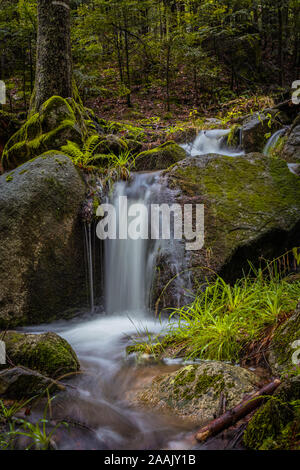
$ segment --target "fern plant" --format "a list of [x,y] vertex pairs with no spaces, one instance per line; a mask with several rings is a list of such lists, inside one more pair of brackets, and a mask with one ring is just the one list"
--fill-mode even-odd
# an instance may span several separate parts
[[100,144],[100,139],[98,135],[92,135],[84,142],[82,150],[77,143],[71,141],[67,141],[67,145],[62,146],[61,149],[64,153],[71,157],[75,165],[82,167],[86,167],[90,165],[95,159],[95,153],[97,149]]

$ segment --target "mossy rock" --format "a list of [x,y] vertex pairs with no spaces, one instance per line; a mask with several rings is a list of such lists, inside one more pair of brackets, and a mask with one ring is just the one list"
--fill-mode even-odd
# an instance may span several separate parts
[[[175,246],[170,253],[162,258],[152,291],[158,296],[175,274],[171,270],[173,256],[183,250],[183,255],[177,259],[177,272],[190,271],[190,279],[195,288],[207,278],[212,278],[216,272],[232,283],[250,269],[248,261],[258,267],[260,258],[271,260],[300,244],[300,178],[290,172],[286,162],[278,158],[266,157],[258,152],[239,157],[222,156],[213,154],[187,158],[162,173],[160,194],[166,188],[171,191],[170,202],[179,204],[183,208],[185,204],[204,204],[204,244],[202,248],[187,251],[185,240],[174,241]],[[174,282],[171,282],[161,297],[160,305],[172,306],[172,300],[181,295],[179,291],[173,293]],[[155,296],[153,304],[157,300]]]
[[300,407],[295,400],[299,400],[300,392],[300,375],[282,384],[275,393],[255,414],[250,421],[244,434],[243,440],[247,448],[254,450],[300,450]]
[[98,146],[97,147],[97,154],[104,154],[108,155],[112,153],[112,154],[119,155],[123,152],[124,152],[128,150],[128,146],[125,139],[124,139],[113,134],[108,134],[110,135],[104,136],[102,138]]
[[186,151],[173,141],[169,141],[157,147],[143,152],[138,155],[135,162],[135,169],[138,171],[147,171],[167,169],[172,165],[186,158]]
[[85,184],[70,158],[54,151],[51,155],[43,155],[18,167],[0,177],[0,328],[4,329],[18,326],[51,321],[57,318],[61,318],[66,310],[85,305],[87,300],[84,262],[82,225],[80,219],[80,211],[85,198]]
[[6,352],[7,356],[12,363],[17,366],[23,366],[36,371],[43,375],[56,379],[66,374],[75,373],[80,369],[79,362],[75,353],[67,341],[55,333],[50,332],[42,334],[33,334],[21,333],[14,331],[2,332],[1,337],[6,345]]
[[54,96],[43,104],[40,112],[32,115],[21,128],[17,133],[13,135],[6,145],[3,152],[1,163],[5,170],[11,170],[31,159],[40,155],[49,150],[58,150],[69,141],[73,141],[81,145],[86,130],[85,125],[85,120],[78,105],[71,99],[67,100],[57,96]]
[[[294,314],[276,330],[268,351],[268,360],[274,374],[276,375],[291,372],[297,367],[293,362],[293,356],[300,347],[300,302]],[[299,345],[296,343],[299,342]]]
[[242,130],[242,144],[244,149],[246,153],[255,152],[262,152],[266,143],[268,139],[268,135],[273,133],[281,127],[281,125],[274,117],[271,113],[256,113],[251,116],[246,118],[243,123]]
[[141,405],[168,412],[172,412],[181,417],[191,420],[199,425],[214,419],[219,412],[220,407],[221,395],[225,398],[228,409],[233,407],[243,400],[244,395],[254,392],[258,383],[258,379],[256,375],[246,369],[217,361],[206,361],[198,365],[189,365],[181,368],[175,372],[158,376],[153,380],[151,385],[139,391],[133,400]]

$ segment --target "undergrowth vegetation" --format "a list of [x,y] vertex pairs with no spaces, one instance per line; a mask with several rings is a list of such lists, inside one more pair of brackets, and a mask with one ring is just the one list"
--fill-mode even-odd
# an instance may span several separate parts
[[196,359],[196,358],[237,362],[242,358],[243,353],[252,342],[263,339],[267,329],[275,330],[278,323],[293,312],[300,298],[300,279],[291,282],[289,277],[284,277],[275,269],[274,265],[269,265],[267,270],[260,269],[256,271],[253,267],[250,275],[245,276],[232,286],[219,277],[208,283],[204,290],[199,290],[193,302],[188,305],[173,310],[169,318],[165,337],[161,340],[149,336],[147,342],[132,347],[139,351],[159,355],[168,349],[187,359]]

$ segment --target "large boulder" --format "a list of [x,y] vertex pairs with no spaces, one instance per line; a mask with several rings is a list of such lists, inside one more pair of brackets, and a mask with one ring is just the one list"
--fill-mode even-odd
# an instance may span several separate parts
[[269,347],[268,354],[268,360],[274,374],[278,375],[292,371],[297,368],[296,366],[294,358],[296,358],[299,365],[300,347],[300,301],[299,304],[293,315],[276,330]]
[[66,374],[75,373],[80,369],[79,362],[75,353],[67,341],[56,334],[51,332],[40,334],[34,334],[22,333],[14,331],[9,331],[1,333],[1,339],[5,342],[8,361],[16,366],[23,366],[31,369],[51,378],[58,378]]
[[64,388],[54,381],[40,374],[39,373],[23,367],[16,367],[9,369],[5,369],[4,371],[0,371],[0,396],[3,397],[15,400],[20,400],[25,398],[29,398],[44,394],[47,390],[52,393]]
[[52,320],[61,316],[64,310],[86,303],[86,298],[82,230],[79,218],[79,211],[85,196],[85,186],[80,175],[69,158],[61,154],[53,154],[39,157],[0,177],[0,328],[6,328]]
[[54,96],[43,104],[40,112],[33,115],[26,122],[17,133],[13,135],[6,145],[3,152],[1,164],[5,170],[11,170],[29,160],[50,150],[60,150],[62,146],[67,144],[67,140],[82,144],[86,127],[83,111],[72,99],[64,99],[58,96]]
[[[159,272],[156,276],[153,289],[155,300],[162,291],[160,306],[173,306],[172,301],[176,295],[172,290],[175,281],[169,282],[177,274],[171,271],[174,256],[177,256],[177,273],[182,273],[181,278],[187,277],[184,283],[186,288],[189,276],[194,285],[198,282],[203,283],[206,277],[210,278],[215,272],[232,282],[249,269],[249,261],[256,264],[260,258],[271,259],[298,245],[300,237],[300,178],[289,171],[287,164],[282,159],[266,158],[260,154],[255,153],[235,158],[217,155],[208,155],[186,159],[163,173],[160,179],[162,186],[160,194],[164,193],[163,188],[170,190],[170,199],[163,202],[176,203],[182,207],[186,204],[203,204],[205,216],[204,244],[203,248],[187,252],[185,241],[173,241],[176,245],[168,252],[161,250],[159,260]],[[162,280],[159,273],[164,273]],[[177,290],[177,296],[181,294]]]
[[186,154],[185,150],[173,141],[169,141],[159,146],[149,150],[143,152],[138,155],[135,161],[135,169],[138,171],[145,171],[160,170],[165,169],[185,158]]
[[160,375],[153,379],[152,383],[141,390],[137,390],[137,392],[131,400],[136,403],[166,412],[171,411],[181,417],[187,418],[200,425],[213,420],[220,412],[220,403],[225,402],[228,409],[232,408],[242,401],[245,395],[254,392],[258,383],[258,379],[255,374],[245,369],[225,363],[216,361],[206,361],[198,365],[188,365],[172,373]]
[[263,151],[265,145],[270,135],[277,130],[282,126],[273,116],[271,113],[257,113],[245,119],[243,123],[242,130],[242,146],[246,153],[255,152],[259,152]]
[[287,161],[291,163],[300,163],[300,124],[293,127],[293,128],[289,134],[286,142],[284,146],[281,154],[283,158]]

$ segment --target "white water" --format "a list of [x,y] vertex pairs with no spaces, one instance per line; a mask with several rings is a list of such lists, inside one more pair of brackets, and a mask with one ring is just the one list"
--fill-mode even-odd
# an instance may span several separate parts
[[[105,308],[107,313],[111,314],[123,312],[146,312],[149,306],[149,298],[154,270],[155,255],[158,245],[143,239],[133,240],[129,239],[123,240],[107,240],[105,243]],[[119,198],[123,196],[127,196],[128,204],[128,209],[135,204],[139,203],[150,204],[150,199],[157,188],[157,182],[158,176],[155,174],[136,174],[132,182],[120,182],[115,185],[114,193],[109,202],[117,209],[117,234],[120,226],[124,227],[130,223],[130,217],[127,221],[127,211],[120,210],[119,203]],[[141,224],[148,228],[148,220],[145,218]],[[143,233],[143,226],[139,228]],[[148,217],[144,213],[143,217]],[[120,218],[118,215],[121,211]]]
[[224,137],[229,134],[230,130],[226,129],[216,129],[212,130],[207,130],[201,131],[196,138],[192,143],[186,144],[180,146],[185,149],[188,154],[193,157],[198,156],[209,154],[217,154],[230,156],[234,157],[244,155],[244,152],[239,149],[233,149],[228,147],[224,142]]
[[270,152],[276,145],[280,137],[286,132],[286,128],[284,128],[277,131],[271,136],[267,142],[263,151],[263,154],[267,156]]
[[91,313],[93,313],[95,308],[94,291],[94,268],[93,264],[92,243],[92,224],[85,221],[84,225],[85,247],[85,255],[86,259],[88,276],[89,294],[89,299],[90,303]]

